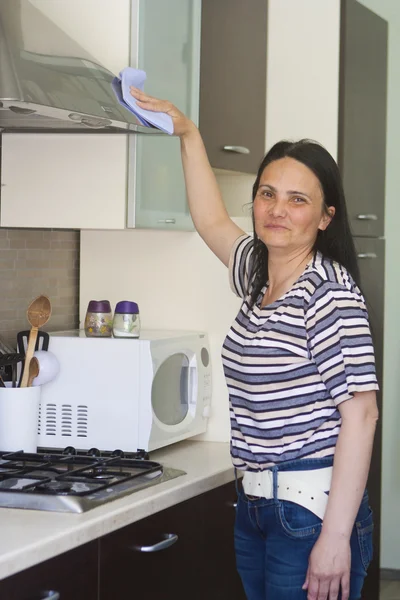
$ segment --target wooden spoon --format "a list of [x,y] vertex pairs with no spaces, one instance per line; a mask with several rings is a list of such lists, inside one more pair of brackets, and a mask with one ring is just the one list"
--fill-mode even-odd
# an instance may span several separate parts
[[33,356],[29,364],[29,370],[27,387],[31,387],[33,382],[33,379],[37,377],[39,375],[40,369],[39,361],[38,361],[37,357]]
[[47,323],[51,315],[51,304],[49,299],[47,296],[41,295],[32,301],[27,310],[27,318],[31,326],[31,329],[25,356],[25,361],[22,379],[21,382],[20,387],[27,387],[29,375],[29,365],[33,356],[35,349],[38,332],[38,329]]

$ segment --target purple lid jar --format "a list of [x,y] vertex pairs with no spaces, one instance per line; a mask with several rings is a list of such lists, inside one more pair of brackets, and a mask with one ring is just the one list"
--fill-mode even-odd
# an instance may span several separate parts
[[139,311],[138,304],[134,302],[130,301],[121,301],[116,304],[115,311],[115,313],[122,314],[139,314]]
[[114,337],[125,338],[138,338],[140,334],[140,321],[138,304],[131,301],[121,301],[116,304],[113,322],[113,333]]
[[88,304],[85,320],[85,333],[87,337],[111,337],[112,333],[112,314],[110,302],[106,300],[95,301],[97,300],[91,300]]
[[111,306],[109,301],[107,300],[102,300],[98,301],[94,300],[90,300],[88,306],[87,311],[93,313],[107,313],[111,312]]

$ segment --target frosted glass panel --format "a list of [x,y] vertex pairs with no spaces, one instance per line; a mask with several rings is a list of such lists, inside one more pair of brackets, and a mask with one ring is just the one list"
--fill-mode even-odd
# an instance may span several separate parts
[[[138,67],[146,71],[147,75],[145,91],[151,95],[169,100],[197,123],[198,116],[200,36],[200,0],[144,0],[140,2],[139,19]],[[180,143],[177,138],[169,136],[152,136],[152,138],[138,136],[130,139],[130,164],[136,166],[135,190],[131,184],[129,194],[131,203],[133,192],[135,199],[135,227],[155,227],[177,229],[193,229],[187,205],[185,188],[180,156]],[[130,168],[131,176],[134,169]]]

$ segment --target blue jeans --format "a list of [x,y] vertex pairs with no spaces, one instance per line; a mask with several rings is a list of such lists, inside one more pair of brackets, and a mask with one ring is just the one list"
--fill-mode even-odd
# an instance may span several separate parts
[[[322,525],[321,519],[304,507],[288,501],[281,501],[276,498],[267,500],[263,498],[249,499],[243,491],[238,489],[238,500],[235,527],[235,547],[237,568],[248,600],[307,600],[307,591],[301,589],[305,581],[310,553],[320,533]],[[372,558],[372,536],[373,524],[372,513],[368,503],[368,495],[365,491],[351,537],[351,559],[350,600],[360,599],[363,584],[368,566]],[[320,459],[301,459],[273,467],[273,471],[285,470],[314,469],[332,465],[331,457]]]

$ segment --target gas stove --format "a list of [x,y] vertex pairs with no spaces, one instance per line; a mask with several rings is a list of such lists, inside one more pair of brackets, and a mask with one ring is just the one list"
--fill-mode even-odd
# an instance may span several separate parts
[[86,511],[139,490],[185,474],[183,471],[163,467],[160,463],[151,460],[146,452],[125,453],[119,450],[112,452],[101,452],[96,449],[85,451],[77,451],[69,446],[64,451],[39,449],[38,453],[11,452],[0,452],[0,507],[19,508],[78,513]]

